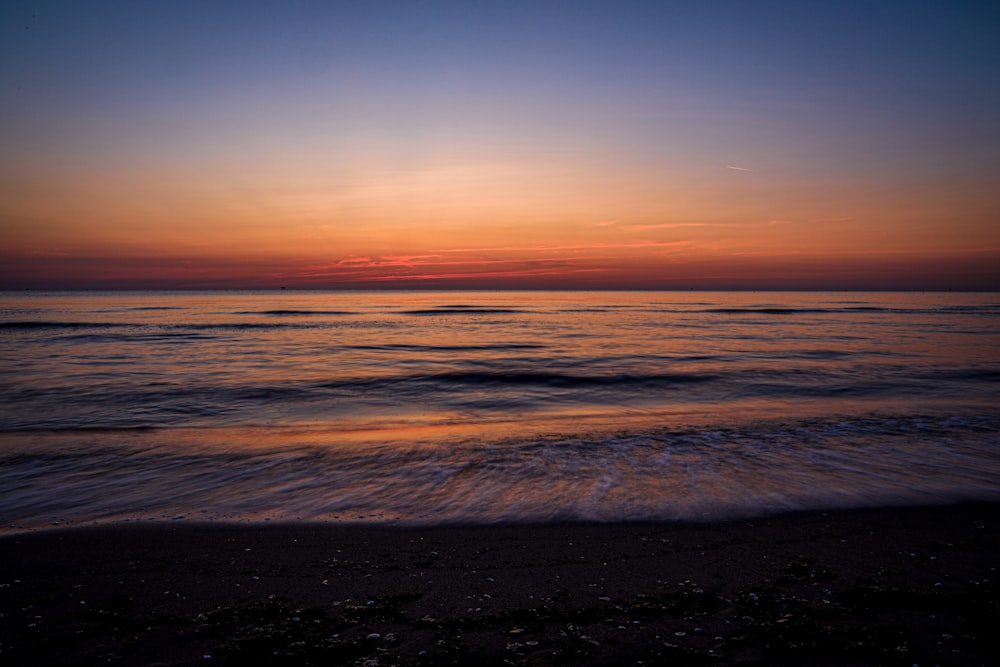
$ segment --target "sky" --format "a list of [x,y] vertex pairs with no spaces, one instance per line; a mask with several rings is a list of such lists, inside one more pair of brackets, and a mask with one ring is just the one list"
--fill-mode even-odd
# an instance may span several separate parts
[[0,5],[0,289],[146,288],[1000,289],[1000,4],[993,2],[878,1],[425,2],[69,2],[8,0]]

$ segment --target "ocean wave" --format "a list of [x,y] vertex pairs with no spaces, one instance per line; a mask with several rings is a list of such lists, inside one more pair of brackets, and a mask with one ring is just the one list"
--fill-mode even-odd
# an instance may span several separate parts
[[167,306],[138,306],[134,307],[125,308],[126,311],[135,311],[139,312],[146,311],[164,311],[187,310],[183,307]]
[[544,349],[548,346],[542,344],[518,343],[479,344],[459,345],[400,344],[387,344],[378,345],[344,345],[343,349],[358,350],[380,350],[396,352],[400,351],[419,352],[446,352],[489,351],[507,351],[533,349]]
[[[0,426],[9,428],[178,425],[189,419],[223,418],[232,423],[255,424],[285,418],[286,413],[329,419],[338,416],[349,420],[354,412],[375,409],[389,416],[406,412],[407,406],[423,406],[428,410],[473,410],[508,416],[513,424],[533,413],[566,408],[601,413],[694,404],[715,412],[734,402],[773,400],[778,407],[805,401],[880,400],[952,400],[966,396],[989,396],[1000,380],[1000,370],[989,367],[926,368],[901,362],[875,364],[861,355],[853,365],[843,362],[858,354],[824,349],[787,353],[779,366],[767,356],[729,355],[616,355],[582,358],[530,354],[545,347],[527,344],[489,344],[464,346],[399,344],[380,346],[344,346],[338,358],[345,367],[339,372],[326,375],[307,364],[286,372],[234,380],[194,361],[177,378],[154,367],[136,368],[129,356],[45,385],[11,380],[0,384]],[[157,343],[164,358],[185,353],[187,344],[201,344],[207,332],[126,337],[132,344]],[[80,342],[120,344],[112,334],[79,334]],[[369,356],[358,360],[350,353],[383,351],[386,355]],[[494,354],[520,351],[528,354],[496,358]],[[350,373],[354,367],[370,370],[368,374]]]
[[774,315],[797,314],[825,313],[836,312],[831,309],[825,308],[796,308],[774,307],[723,307],[719,308],[709,308],[700,310],[695,312],[726,314],[765,314]]
[[241,315],[274,316],[275,317],[288,317],[329,316],[337,316],[358,315],[358,312],[351,311],[329,310],[291,310],[279,309],[277,310],[251,311],[238,311],[234,314]]
[[6,525],[47,525],[52,519],[81,521],[188,516],[203,518],[271,518],[298,520],[399,522],[404,524],[647,520],[695,520],[737,518],[786,511],[1000,499],[1000,459],[995,448],[1000,427],[996,415],[873,414],[862,416],[631,430],[610,433],[476,439],[439,446],[404,442],[338,445],[333,434],[327,443],[296,444],[295,435],[274,446],[240,446],[229,431],[203,432],[199,446],[165,446],[170,431],[108,440],[118,445],[72,446],[102,435],[73,433],[49,435],[48,446],[0,454],[0,520]]
[[55,321],[36,320],[32,321],[12,321],[0,322],[0,329],[16,330],[21,329],[30,330],[53,329],[105,328],[135,326],[134,324],[128,324],[98,321],[94,322],[78,322]]
[[779,315],[814,314],[843,314],[886,313],[908,315],[930,315],[963,313],[981,315],[989,315],[1000,314],[1000,306],[982,306],[944,305],[932,308],[908,307],[896,307],[865,305],[845,305],[838,307],[795,307],[773,306],[721,307],[704,308],[696,310],[679,310],[674,312],[694,312],[724,314],[756,314]]
[[460,307],[456,306],[448,307],[406,310],[399,311],[400,314],[417,316],[436,315],[477,315],[508,314],[519,314],[529,312],[520,309],[502,308],[493,308],[466,306]]
[[179,343],[193,341],[204,341],[218,339],[218,336],[200,332],[176,331],[155,331],[143,332],[128,331],[124,332],[92,333],[71,334],[59,336],[53,340],[62,342],[103,343],[118,344],[122,343],[137,344],[146,344],[156,342],[172,342]]
[[327,388],[357,388],[378,386],[383,387],[406,384],[445,386],[450,385],[469,385],[481,387],[498,386],[528,386],[572,388],[597,387],[611,387],[622,389],[638,386],[664,386],[712,381],[719,376],[712,374],[694,374],[672,373],[584,375],[544,371],[450,371],[438,373],[422,373],[390,376],[385,378],[364,378],[334,381],[318,385]]

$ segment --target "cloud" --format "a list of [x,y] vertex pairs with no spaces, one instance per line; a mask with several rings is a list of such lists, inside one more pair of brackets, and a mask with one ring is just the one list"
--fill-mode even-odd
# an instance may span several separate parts
[[281,281],[334,280],[345,283],[442,280],[449,281],[473,278],[506,278],[602,272],[610,270],[607,266],[616,262],[616,250],[649,249],[662,255],[664,248],[676,248],[690,245],[690,241],[661,241],[645,240],[625,243],[588,243],[561,245],[533,245],[438,249],[424,254],[404,255],[375,255],[353,256],[324,263],[306,266],[271,277]]
[[[442,267],[475,267],[491,265],[529,265],[568,266],[566,258],[560,257],[492,259],[476,257],[441,260],[439,255],[416,255],[401,257],[353,258],[347,263],[341,260],[326,264],[305,266],[288,274],[289,278],[297,277],[355,279],[376,279],[383,280],[400,279],[415,275],[410,271],[415,269],[425,271]],[[573,261],[599,261],[607,257],[598,256],[574,256]]]
[[683,245],[692,243],[686,240],[664,241],[655,241],[648,240],[628,243],[602,243],[559,245],[486,247],[474,248],[458,248],[437,251],[441,253],[508,252],[537,252],[583,250],[623,249],[630,248],[663,247]]
[[559,276],[572,274],[593,273],[600,273],[609,271],[609,269],[601,267],[585,268],[532,268],[519,270],[452,273],[419,274],[397,275],[377,275],[368,277],[358,282],[416,281],[497,278],[509,278],[547,276]]
[[368,257],[349,257],[336,262],[337,266],[349,267],[354,266],[367,266],[372,262],[372,258]]
[[650,224],[644,224],[624,225],[619,228],[632,231],[638,231],[656,229],[690,228],[697,227],[701,228],[708,227],[731,227],[738,226],[734,223],[654,223]]
[[353,256],[339,260],[325,268],[357,268],[403,266],[410,266],[427,263],[427,260],[439,259],[441,255],[431,254],[419,254],[417,255],[384,255],[376,257],[364,256]]
[[773,219],[767,221],[766,226],[775,226],[801,224],[834,223],[838,223],[851,222],[857,219],[853,217],[828,217],[826,218],[814,218],[806,220]]
[[726,169],[745,172],[750,172],[753,170],[749,168],[732,165],[727,164],[725,167]]

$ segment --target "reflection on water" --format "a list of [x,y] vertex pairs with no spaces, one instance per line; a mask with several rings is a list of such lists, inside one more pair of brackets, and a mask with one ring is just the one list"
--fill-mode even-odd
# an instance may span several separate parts
[[999,489],[997,385],[1000,377],[1000,300],[992,294],[422,292],[418,293],[138,293],[0,294],[0,522],[17,525],[154,516],[433,521],[685,518],[732,516],[784,509],[993,498]]

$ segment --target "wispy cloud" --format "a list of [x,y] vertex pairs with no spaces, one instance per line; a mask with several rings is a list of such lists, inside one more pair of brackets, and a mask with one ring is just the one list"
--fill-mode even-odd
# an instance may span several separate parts
[[365,277],[365,281],[379,282],[394,281],[417,281],[498,278],[529,277],[544,276],[607,272],[610,269],[597,267],[593,268],[560,268],[546,269],[542,268],[504,271],[495,271],[451,273],[418,274],[379,276]]
[[744,172],[751,172],[752,169],[744,167],[733,165],[727,164],[725,167],[726,169]]
[[390,255],[374,257],[364,256],[351,257],[339,260],[332,266],[349,268],[356,267],[376,267],[399,266],[410,266],[427,263],[430,260],[438,259],[442,256],[435,254],[423,254],[419,255]]
[[623,249],[686,245],[692,242],[686,240],[660,241],[645,240],[627,243],[601,243],[558,245],[516,246],[466,248],[457,248],[437,251],[441,253],[507,252],[536,252],[559,251]]
[[626,230],[637,231],[660,229],[695,228],[716,227],[729,227],[738,226],[734,223],[700,223],[693,222],[689,223],[657,223],[643,224],[623,225],[619,228]]
[[837,223],[852,222],[857,219],[853,217],[830,217],[826,218],[815,218],[804,220],[772,219],[766,222],[766,226],[779,226],[784,225],[807,224],[832,223]]
[[[305,266],[302,271],[314,275],[368,275],[372,269],[410,268],[423,267],[496,265],[501,264],[533,264],[566,262],[566,257],[545,257],[497,259],[472,257],[465,259],[441,260],[439,255],[427,255],[423,256],[410,256],[400,259],[392,257],[364,258],[353,258],[348,262],[341,260],[328,264]],[[601,260],[609,258],[604,255],[576,255],[571,258],[575,261],[586,260]]]
[[619,251],[647,250],[662,255],[665,249],[687,247],[690,241],[662,241],[644,240],[624,243],[587,243],[556,245],[493,246],[437,249],[423,254],[403,255],[362,255],[333,260],[328,263],[310,265],[276,278],[291,281],[326,279],[347,282],[425,280],[457,280],[465,278],[548,276],[605,271],[609,263],[614,263]]

